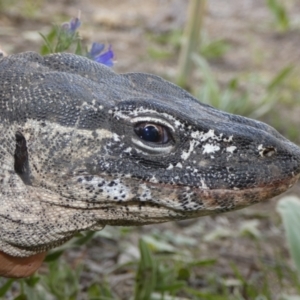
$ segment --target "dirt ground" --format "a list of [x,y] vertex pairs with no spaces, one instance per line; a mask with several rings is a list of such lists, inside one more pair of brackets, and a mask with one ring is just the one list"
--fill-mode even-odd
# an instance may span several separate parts
[[[153,39],[148,37],[176,30],[182,30],[185,24],[188,0],[151,0],[147,1],[131,0],[91,0],[81,1],[63,0],[41,1],[14,1],[14,5],[7,5],[0,15],[0,45],[8,54],[31,50],[37,52],[43,42],[37,32],[47,33],[53,22],[62,23],[81,12],[82,26],[80,30],[83,39],[90,44],[94,41],[111,44],[117,57],[114,69],[118,72],[147,72],[156,74],[174,80],[177,70],[178,56],[173,55],[165,59],[153,59],[148,53],[149,48],[153,47]],[[156,231],[160,234],[169,231],[176,235],[193,237],[198,243],[186,247],[200,258],[217,258],[218,262],[211,271],[229,279],[233,276],[230,262],[237,264],[247,279],[255,273],[262,261],[267,265],[275,264],[278,257],[290,260],[280,219],[276,212],[278,198],[243,210],[213,217],[207,217],[189,222],[169,223],[135,229],[119,241],[95,241],[93,246],[69,253],[68,259],[83,261],[91,272],[87,276],[100,276],[117,261],[125,259],[119,247],[124,247],[136,255],[138,237]],[[211,40],[224,39],[231,45],[231,49],[221,58],[211,61],[211,67],[221,82],[226,82],[235,75],[250,72],[258,72],[269,79],[286,65],[293,65],[299,68],[300,56],[300,0],[285,0],[293,30],[283,34],[275,29],[272,15],[265,5],[265,1],[257,0],[233,0],[229,1],[211,0],[207,2],[207,9],[204,25],[205,31]],[[131,289],[133,275],[124,273],[111,276],[110,281],[116,293],[123,299],[128,299]],[[256,242],[248,236],[241,234],[241,228],[254,225],[260,236],[259,250]],[[299,122],[300,106],[294,105],[292,111],[282,111],[282,119],[291,118]],[[201,84],[199,75],[196,71],[192,78],[193,82]],[[274,296],[280,293],[280,287],[274,282],[273,290]],[[289,193],[300,195],[300,189],[297,185]],[[193,286],[201,287],[205,283],[194,280]],[[95,265],[95,261],[101,262]],[[266,276],[272,277],[271,273]]]

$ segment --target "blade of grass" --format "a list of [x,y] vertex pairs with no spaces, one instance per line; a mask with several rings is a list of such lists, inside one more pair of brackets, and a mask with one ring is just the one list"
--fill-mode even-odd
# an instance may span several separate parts
[[141,256],[136,276],[135,295],[134,300],[151,300],[151,295],[154,290],[156,283],[157,265],[153,257],[149,247],[146,242],[140,239],[139,244],[139,248]]
[[206,2],[205,0],[190,0],[189,7],[188,16],[187,20],[188,20],[185,31],[183,39],[184,39],[179,58],[178,76],[176,81],[179,86],[186,87],[186,85],[190,75],[192,67],[192,54],[196,52],[200,42],[200,34],[203,20],[205,12]]
[[300,237],[299,233],[300,223],[300,199],[295,196],[287,196],[282,198],[279,202],[277,206],[277,210],[278,210],[282,218],[288,244],[291,255],[294,263],[297,269],[299,276],[300,274]]

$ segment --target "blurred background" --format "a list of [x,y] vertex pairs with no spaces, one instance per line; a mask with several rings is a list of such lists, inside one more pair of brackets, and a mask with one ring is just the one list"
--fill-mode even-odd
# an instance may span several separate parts
[[[223,110],[261,120],[268,123],[294,142],[300,144],[299,124],[300,108],[300,0],[233,0],[229,1],[213,0],[151,0],[147,1],[129,0],[87,0],[83,1],[75,0],[0,0],[0,48],[9,54],[25,51],[40,51],[44,42],[40,34],[47,36],[55,24],[61,24],[80,14],[81,25],[79,31],[83,43],[89,46],[94,42],[112,45],[116,72],[142,72],[153,73],[182,86],[202,101]],[[38,274],[27,280],[10,280],[0,279],[0,296],[4,299],[212,299],[300,299],[300,284],[295,254],[291,257],[287,240],[278,205],[282,197],[239,211],[187,221],[140,227],[107,227],[101,232],[83,234],[57,250],[51,252]],[[286,195],[300,195],[300,189],[297,185]],[[300,223],[292,223],[293,228],[300,231]]]

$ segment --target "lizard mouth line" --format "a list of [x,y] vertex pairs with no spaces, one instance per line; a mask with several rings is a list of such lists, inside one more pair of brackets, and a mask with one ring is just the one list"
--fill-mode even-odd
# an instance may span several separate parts
[[[296,175],[296,176],[282,180],[278,180],[268,185],[257,186],[252,188],[240,189],[203,189],[200,187],[194,187],[176,186],[168,184],[163,184],[163,187],[156,183],[145,184],[155,191],[159,186],[159,190],[165,190],[164,194],[171,199],[172,197],[177,199],[180,202],[177,208],[169,204],[169,202],[163,204],[164,207],[173,209],[178,211],[185,209],[191,211],[195,211],[196,214],[198,210],[214,211],[223,210],[225,211],[238,209],[257,203],[270,199],[284,192],[290,188],[296,183],[300,176],[300,174]],[[193,201],[195,205],[188,205]],[[162,201],[160,201],[160,205],[162,205]]]
[[[106,197],[91,200],[87,198],[84,201],[80,200],[63,203],[58,202],[54,205],[72,208],[84,208],[88,210],[106,209],[110,208],[119,209],[129,207],[137,207],[137,209],[143,207],[162,208],[180,213],[186,211],[190,214],[202,215],[222,211],[236,210],[253,204],[261,202],[276,196],[282,193],[291,187],[299,178],[300,174],[288,179],[274,182],[272,184],[244,189],[203,189],[200,187],[188,187],[181,185],[162,184],[145,181],[139,182],[151,191],[151,198],[147,199],[141,199],[141,193],[135,193],[129,198],[122,201],[106,199]],[[65,198],[69,198],[66,194]],[[44,198],[43,201],[48,202]]]
[[281,186],[283,186],[287,189],[293,186],[298,180],[300,176],[300,172],[299,174],[284,179],[280,179],[272,181],[271,183],[265,184],[256,185],[252,187],[242,188],[234,188],[236,187],[230,188],[231,189],[225,187],[223,188],[210,188],[205,185],[203,187],[203,182],[201,182],[201,185],[176,184],[150,182],[145,180],[141,181],[145,184],[153,187],[157,187],[161,189],[163,185],[163,187],[168,187],[174,189],[178,188],[181,189],[183,188],[187,190],[191,190],[214,191],[222,190],[223,191],[231,191],[232,193],[245,191],[249,191],[257,189],[270,188],[277,188]]

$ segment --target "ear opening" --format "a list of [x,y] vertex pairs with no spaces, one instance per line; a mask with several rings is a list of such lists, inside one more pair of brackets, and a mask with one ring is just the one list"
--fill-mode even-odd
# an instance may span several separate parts
[[14,156],[14,169],[15,171],[20,177],[25,184],[30,184],[30,172],[29,168],[28,155],[26,139],[25,138],[21,132],[17,131],[15,135],[16,142],[16,146]]

